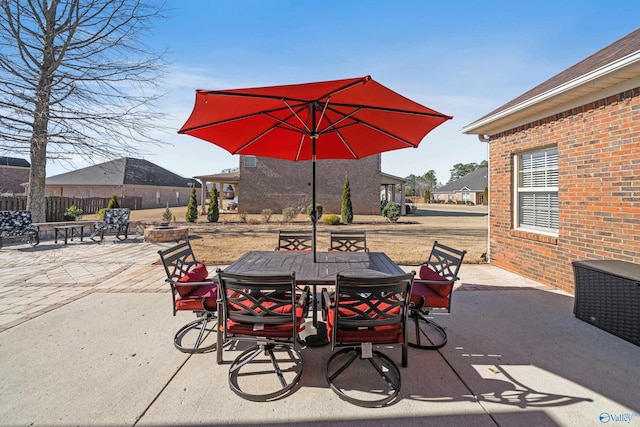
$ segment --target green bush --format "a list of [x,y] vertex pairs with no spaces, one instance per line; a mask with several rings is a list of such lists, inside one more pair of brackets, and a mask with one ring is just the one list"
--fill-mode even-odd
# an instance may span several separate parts
[[330,225],[337,225],[341,223],[341,219],[340,216],[333,214],[328,214],[323,217],[322,222],[323,224]]
[[267,223],[270,222],[273,212],[271,209],[263,209],[261,212],[263,222]]
[[[316,211],[317,213],[316,220],[320,220],[320,219],[322,216],[323,212],[323,208],[321,204],[316,203]],[[312,204],[309,204],[307,207],[307,213],[310,217],[313,209],[313,208]]]
[[288,207],[288,208],[283,209],[282,215],[283,219],[283,222],[290,222],[297,217],[298,213],[296,209],[292,207]]
[[117,208],[121,208],[120,207],[116,194],[113,194],[110,199],[107,206],[107,209]]
[[343,189],[341,211],[341,215],[342,221],[346,224],[352,223],[353,219],[353,212],[351,199],[350,194],[350,186],[348,177],[348,173],[345,173],[345,179]]
[[210,200],[207,214],[207,218],[209,222],[217,222],[219,218],[218,192],[216,187],[214,183],[210,195]]
[[185,217],[186,221],[192,223],[196,223],[198,216],[196,191],[195,187],[192,187],[190,196]]
[[391,222],[397,222],[400,216],[401,212],[400,207],[396,202],[390,201],[385,206],[382,212],[382,216],[386,218]]
[[70,205],[66,210],[64,216],[65,220],[69,220],[74,221],[83,214],[83,211],[75,205]]
[[173,216],[172,212],[169,207],[169,204],[167,203],[166,207],[163,213],[162,214],[162,221],[165,222],[170,222]]

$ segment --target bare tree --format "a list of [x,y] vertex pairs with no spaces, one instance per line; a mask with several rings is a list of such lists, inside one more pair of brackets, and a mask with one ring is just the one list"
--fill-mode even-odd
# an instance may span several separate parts
[[155,103],[161,94],[159,88],[161,72],[164,66],[163,54],[149,53],[140,40],[155,19],[162,18],[162,7],[139,0],[0,0],[0,144],[0,150],[25,155],[29,152],[31,163],[30,181],[27,204],[37,222],[45,221],[45,183],[47,159],[62,162],[78,156],[92,161],[139,153],[141,143],[153,142],[152,132],[160,114],[154,110]]

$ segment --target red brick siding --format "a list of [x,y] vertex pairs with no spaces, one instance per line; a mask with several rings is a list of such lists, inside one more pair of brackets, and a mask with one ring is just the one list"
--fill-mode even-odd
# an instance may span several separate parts
[[[615,259],[640,263],[640,87],[514,129],[491,136],[489,160],[490,170],[490,251],[492,264],[569,292],[574,292],[572,261],[588,259]],[[559,233],[558,238],[513,230],[513,156],[521,152],[556,145],[559,149]]]
[[[311,203],[312,187],[311,188],[312,166],[311,161],[294,162],[276,159],[257,157],[255,167],[245,167],[241,159],[238,206],[241,212],[258,213],[267,208],[271,209],[276,213],[281,213],[285,207],[305,207]],[[375,155],[358,160],[319,160],[316,164],[316,202],[322,205],[325,213],[340,214],[345,172],[349,171],[350,190],[353,209],[355,214],[380,214],[380,156]]]

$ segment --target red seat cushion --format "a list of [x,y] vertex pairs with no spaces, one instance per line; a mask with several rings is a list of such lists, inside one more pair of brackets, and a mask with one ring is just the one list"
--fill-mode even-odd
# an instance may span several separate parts
[[[423,265],[420,270],[419,275],[420,279],[425,280],[432,281],[436,281],[449,282],[450,280],[446,277],[434,271],[427,265]],[[450,293],[453,287],[452,283],[434,284],[425,284],[430,288],[441,296],[446,298]]]
[[[181,283],[192,282],[205,282],[208,276],[208,272],[206,266],[200,263],[190,270],[177,280]],[[176,289],[179,295],[183,297],[189,296],[191,292],[198,288],[198,286],[176,286]]]
[[[292,330],[293,326],[292,322],[280,324],[264,324],[264,328],[259,330],[254,330],[254,323],[244,323],[228,319],[227,319],[226,324],[227,332],[231,334],[245,335],[249,336],[270,337],[287,338],[292,337]],[[296,310],[296,322],[300,330],[304,322],[303,316],[304,312],[303,308],[299,307]],[[257,315],[255,323],[260,323]],[[291,306],[287,312],[291,313]]]
[[[402,323],[388,325],[380,325],[362,329],[340,328],[337,331],[337,341],[344,343],[360,343],[364,342],[379,343],[383,343],[402,342]],[[329,308],[327,312],[327,327],[328,335],[331,336],[334,325],[334,317],[335,309]],[[339,316],[350,317],[357,313],[346,307],[340,307],[339,312]],[[363,303],[357,309],[364,310],[369,306]],[[390,311],[390,313],[396,313],[401,309],[398,307]],[[381,310],[385,310],[384,304],[380,305]]]
[[176,310],[180,310],[201,311],[205,309],[211,310],[215,310],[217,305],[218,289],[217,285],[212,282],[214,281],[210,280],[204,280],[209,284],[203,285],[195,286],[192,292],[188,295],[183,297],[179,296],[176,300]]
[[[449,308],[449,302],[448,293],[443,297],[440,292],[437,291],[432,288],[432,284],[423,282],[419,279],[414,280],[411,297],[411,302],[417,306],[422,306],[422,298],[424,298],[424,306],[435,308]],[[454,285],[449,284],[447,285],[434,285],[442,288],[449,287],[449,289]]]

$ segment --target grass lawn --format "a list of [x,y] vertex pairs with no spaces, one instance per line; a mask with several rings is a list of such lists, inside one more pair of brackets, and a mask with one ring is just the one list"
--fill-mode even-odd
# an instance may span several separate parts
[[[381,216],[371,216],[355,215],[353,224],[333,226],[317,223],[317,251],[327,251],[329,230],[346,229],[364,229],[367,233],[367,245],[371,251],[385,252],[398,264],[418,264],[424,261],[428,255],[434,240],[457,249],[468,250],[464,263],[477,263],[484,262],[482,255],[487,252],[488,227],[486,206],[475,206],[432,204],[418,204],[417,213],[401,217],[397,223],[389,223]],[[233,262],[248,250],[274,250],[277,243],[278,230],[311,230],[311,224],[306,215],[299,215],[293,222],[283,223],[280,214],[274,214],[269,222],[265,222],[260,214],[246,216],[246,222],[237,214],[221,214],[219,222],[209,223],[205,215],[200,215],[197,223],[192,224],[184,222],[186,207],[170,208],[176,219],[176,225],[188,225],[191,242],[197,257],[207,264],[227,264]],[[131,211],[131,221],[150,221],[159,222],[165,209],[154,209]]]

